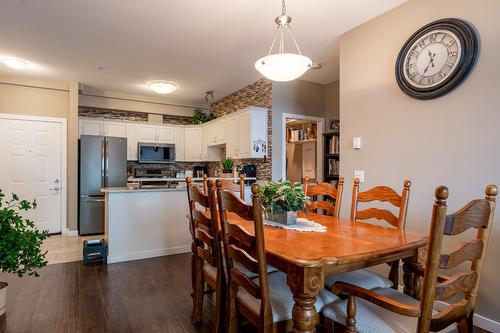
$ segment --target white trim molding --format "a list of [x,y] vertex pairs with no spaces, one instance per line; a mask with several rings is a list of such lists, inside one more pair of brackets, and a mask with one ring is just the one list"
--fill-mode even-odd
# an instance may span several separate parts
[[323,137],[325,118],[313,116],[297,114],[286,113],[282,113],[282,117],[281,121],[282,129],[281,141],[282,153],[281,159],[282,165],[282,178],[286,178],[286,119],[291,118],[303,120],[308,120],[313,122],[317,122],[317,141],[316,150],[317,148],[316,157],[317,162],[316,169],[318,183],[323,181],[323,141]]
[[143,259],[162,256],[173,255],[178,254],[187,253],[191,252],[191,245],[184,246],[180,246],[168,248],[152,250],[140,251],[125,253],[120,254],[115,256],[111,255],[108,256],[108,263],[115,263],[127,261]]

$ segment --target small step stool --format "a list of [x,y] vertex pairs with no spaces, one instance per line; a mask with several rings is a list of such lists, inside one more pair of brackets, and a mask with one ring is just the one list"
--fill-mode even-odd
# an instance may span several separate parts
[[83,244],[83,263],[84,265],[100,263],[107,264],[107,245],[104,239],[98,240],[85,240]]

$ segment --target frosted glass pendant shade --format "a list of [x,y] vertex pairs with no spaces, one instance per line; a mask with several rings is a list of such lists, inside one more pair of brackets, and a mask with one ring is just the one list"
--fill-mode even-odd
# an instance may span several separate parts
[[283,82],[290,81],[298,78],[304,74],[312,65],[312,61],[307,57],[302,55],[289,53],[283,53],[279,54],[272,54],[264,57],[256,61],[255,68],[263,75],[271,80]]

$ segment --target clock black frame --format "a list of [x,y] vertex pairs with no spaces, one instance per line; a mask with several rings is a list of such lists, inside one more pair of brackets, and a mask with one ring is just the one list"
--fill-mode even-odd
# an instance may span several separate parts
[[[403,46],[397,58],[395,72],[396,70],[396,81],[403,92],[412,97],[419,99],[431,99],[436,98],[448,93],[460,85],[468,76],[473,70],[479,55],[479,40],[475,28],[469,23],[461,19],[453,18],[445,18],[429,23],[414,33],[406,42]],[[461,42],[462,48],[461,57],[454,71],[444,80],[435,86],[427,88],[418,88],[411,85],[404,76],[404,66],[405,59],[415,41],[416,41],[429,32],[436,29],[447,30],[453,32]]]

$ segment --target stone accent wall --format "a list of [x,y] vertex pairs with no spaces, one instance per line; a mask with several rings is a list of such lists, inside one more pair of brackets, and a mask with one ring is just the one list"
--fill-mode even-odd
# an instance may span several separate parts
[[[133,111],[117,110],[97,108],[91,107],[79,106],[79,110],[78,112],[80,117],[99,118],[114,120],[146,122],[148,121],[148,114],[146,113]],[[163,124],[170,124],[183,125],[188,124],[188,120],[190,117],[167,115],[163,115]]]
[[[256,106],[268,108],[268,150],[266,159],[249,159],[235,160],[236,165],[256,164],[257,168],[257,178],[260,180],[272,180],[272,141],[271,137],[272,133],[272,84],[270,80],[265,79],[261,79],[257,81],[213,103],[212,103],[210,112],[213,118],[219,117],[249,106]],[[219,162],[208,162],[209,176],[214,176],[222,171],[222,169]]]

